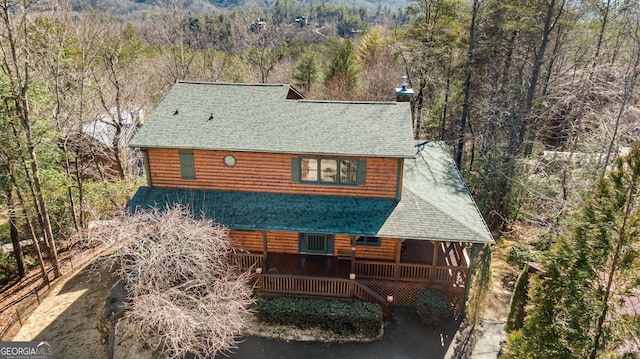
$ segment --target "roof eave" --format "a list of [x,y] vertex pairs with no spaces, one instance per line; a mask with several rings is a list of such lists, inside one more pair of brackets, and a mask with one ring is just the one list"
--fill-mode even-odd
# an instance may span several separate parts
[[167,146],[130,143],[129,148],[138,148],[142,149],[153,148],[179,149],[190,150],[217,151],[239,152],[270,153],[294,155],[308,155],[325,156],[329,157],[334,156],[359,157],[393,158],[414,159],[415,155],[406,153],[386,154],[365,153],[327,152],[312,152],[304,151],[306,152],[290,151],[277,151],[262,149],[251,149],[229,148],[207,148],[183,146]]

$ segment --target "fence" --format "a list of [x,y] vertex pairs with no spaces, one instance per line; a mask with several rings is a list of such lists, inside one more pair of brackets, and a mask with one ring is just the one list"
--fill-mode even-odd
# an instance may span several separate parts
[[[67,275],[96,257],[97,254],[101,252],[101,247],[92,247],[59,259],[59,268],[63,275],[59,278],[54,280],[52,274],[54,268],[50,268],[46,271],[49,283],[40,283],[23,295],[6,303],[1,303],[0,314],[0,340],[5,341],[10,339],[24,323],[24,322],[35,310],[46,295],[51,290],[51,286]],[[37,282],[42,281],[41,274],[20,285],[25,288]]]

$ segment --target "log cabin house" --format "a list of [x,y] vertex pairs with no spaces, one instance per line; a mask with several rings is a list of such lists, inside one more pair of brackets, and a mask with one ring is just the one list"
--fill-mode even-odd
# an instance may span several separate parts
[[288,85],[262,85],[177,82],[130,143],[144,152],[148,185],[139,189],[130,202],[130,209],[179,203],[228,227],[230,238],[245,250],[232,256],[242,268],[255,270],[259,294],[360,299],[378,302],[388,309],[390,304],[415,305],[416,292],[423,287],[437,287],[451,299],[457,309],[462,309],[470,269],[472,248],[494,241],[444,143],[433,141],[416,142],[413,138],[410,104],[406,102],[345,102],[304,100],[301,94]]

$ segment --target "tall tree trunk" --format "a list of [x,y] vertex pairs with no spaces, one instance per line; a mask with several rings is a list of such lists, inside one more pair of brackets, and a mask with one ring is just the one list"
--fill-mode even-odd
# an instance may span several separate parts
[[553,68],[558,55],[560,53],[560,49],[562,44],[562,33],[563,27],[560,23],[557,28],[557,33],[555,43],[547,66],[545,70],[545,77],[543,83],[543,88],[541,92],[542,97],[545,98],[548,92],[548,88],[552,75]]
[[[14,4],[4,0],[0,5],[0,15],[5,28],[5,35],[6,43],[3,47],[4,55],[2,66],[8,78],[12,100],[15,105],[16,114],[21,122],[23,134],[26,140],[27,153],[30,159],[31,173],[39,210],[42,216],[42,229],[50,250],[50,257],[54,270],[54,274],[56,278],[61,276],[58,263],[57,254],[46,202],[44,198],[42,184],[40,179],[39,164],[35,148],[35,142],[33,136],[28,94],[31,79],[30,74],[29,33],[28,29],[29,7],[33,4],[25,0]],[[13,16],[20,16],[19,27],[14,27]],[[17,36],[22,36],[23,41],[19,42]]]
[[10,232],[14,256],[18,270],[18,274],[20,278],[24,278],[26,274],[24,258],[19,237],[19,232],[17,226],[17,218],[15,212],[15,208],[13,198],[13,192],[11,188],[7,188],[5,191],[6,197],[8,214],[9,218]]
[[38,238],[36,234],[29,215],[24,198],[16,180],[15,176],[11,170],[9,173],[10,179],[15,189],[16,193],[18,197],[25,221],[31,237],[34,250],[36,254],[37,259],[41,273],[42,278],[44,283],[48,284],[49,281],[44,262],[40,248]]
[[608,21],[611,5],[611,0],[607,0],[604,7],[603,11],[601,24],[597,42],[592,62],[590,70],[589,69],[588,79],[591,79],[594,71],[598,63],[604,35]]
[[601,177],[604,177],[606,173],[606,169],[609,163],[616,141],[620,122],[628,104],[633,94],[636,82],[640,72],[640,46],[635,55],[635,61],[630,75],[625,82],[625,88],[623,97],[623,101],[616,117],[614,126],[614,130],[610,140],[607,152],[603,166],[602,165]]
[[445,141],[446,122],[448,109],[448,105],[450,93],[451,82],[452,70],[451,72],[453,53],[453,49],[449,49],[449,56],[447,68],[447,74],[445,94],[444,102],[441,121],[441,131],[440,140]]
[[47,205],[43,194],[43,190],[39,175],[39,166],[32,134],[30,123],[27,97],[26,94],[26,90],[24,88],[22,102],[25,107],[23,110],[24,115],[23,126],[25,130],[25,134],[27,139],[27,147],[30,159],[31,159],[31,172],[39,207],[42,215],[43,225],[42,229],[49,247],[50,255],[50,259],[52,262],[55,278],[59,278],[61,275],[58,262],[57,252],[49,216]]
[[466,123],[469,109],[471,81],[475,49],[475,25],[479,4],[479,0],[473,0],[472,16],[469,34],[469,45],[468,54],[467,69],[464,92],[464,99],[460,125],[456,155],[456,164],[460,170],[462,167],[462,155],[464,147]]
[[[546,48],[548,44],[550,35],[557,24],[559,19],[563,12],[565,0],[561,0],[557,14],[553,15],[556,7],[556,0],[551,0],[547,7],[540,46],[536,52],[534,57],[534,61],[531,75],[523,107],[520,113],[517,117],[517,141],[514,149],[516,154],[521,153],[531,122],[531,111],[533,107],[533,103],[540,74],[545,58]],[[531,147],[530,145],[525,147],[525,155],[529,154]]]

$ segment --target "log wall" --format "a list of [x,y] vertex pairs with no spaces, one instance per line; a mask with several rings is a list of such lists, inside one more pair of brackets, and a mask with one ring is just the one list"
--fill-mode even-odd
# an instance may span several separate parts
[[[356,258],[361,259],[370,259],[394,261],[396,251],[397,241],[391,238],[382,238],[380,247],[370,246],[356,246]],[[267,232],[268,248],[268,252],[298,254],[298,232]],[[253,232],[247,231],[230,230],[229,237],[243,249],[253,252],[263,252],[263,244],[262,233],[257,231]],[[351,250],[350,237],[345,235],[336,235],[334,245],[334,255],[337,255],[338,250]]]
[[[377,198],[396,198],[399,159],[393,158],[359,158],[367,161],[366,185],[351,186],[310,184],[293,182],[291,178],[291,160],[298,155],[241,152],[193,150],[196,180],[181,180],[178,149],[165,149],[147,148],[151,183],[156,187],[202,189],[297,194],[332,195]],[[227,155],[233,155],[236,159],[236,164],[233,168],[225,166],[222,159]]]
[[[397,243],[395,239],[389,238],[381,238],[381,246],[364,246],[356,245],[356,258],[363,259],[391,260],[391,261],[395,260],[396,247]],[[351,250],[350,239],[348,236],[336,236],[335,241],[335,246],[336,254],[338,250]]]

